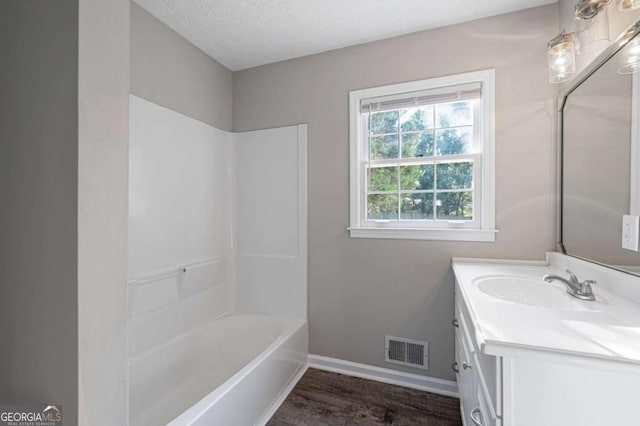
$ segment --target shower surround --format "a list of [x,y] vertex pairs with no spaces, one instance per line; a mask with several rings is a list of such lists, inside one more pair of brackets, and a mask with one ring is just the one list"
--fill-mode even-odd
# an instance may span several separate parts
[[130,95],[129,322],[130,424],[206,424],[214,419],[230,424],[263,424],[305,369],[308,344],[307,317],[306,126],[302,125],[241,133],[223,131],[135,96]]

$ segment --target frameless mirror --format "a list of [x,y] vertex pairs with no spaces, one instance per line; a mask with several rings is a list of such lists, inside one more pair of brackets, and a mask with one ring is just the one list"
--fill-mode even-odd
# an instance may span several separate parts
[[[589,260],[631,273],[640,275],[640,256],[634,222],[640,214],[640,38],[637,24],[629,30],[624,38],[612,44],[590,71],[585,73],[564,97],[560,112],[561,126],[561,243],[566,254]],[[622,219],[629,215],[625,222],[624,228]]]

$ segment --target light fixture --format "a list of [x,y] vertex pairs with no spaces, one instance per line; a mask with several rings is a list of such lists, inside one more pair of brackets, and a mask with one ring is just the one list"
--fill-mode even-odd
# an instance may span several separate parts
[[[585,20],[589,20],[593,18],[605,8],[609,4],[611,0],[578,0],[575,5],[574,10],[576,18]],[[635,0],[631,0],[632,2]]]
[[549,72],[549,82],[556,84],[568,81],[575,72],[575,47],[574,34],[563,32],[548,42],[548,55],[547,53]]
[[589,54],[598,52],[604,48],[609,44],[609,25],[607,11],[607,7],[612,0],[578,0],[575,5],[575,32],[577,37],[576,50],[577,54]]
[[637,38],[627,44],[621,52],[622,64],[618,71],[619,74],[632,74],[640,71],[640,39]]
[[631,10],[640,8],[640,0],[617,0],[617,4],[618,10],[623,11]]

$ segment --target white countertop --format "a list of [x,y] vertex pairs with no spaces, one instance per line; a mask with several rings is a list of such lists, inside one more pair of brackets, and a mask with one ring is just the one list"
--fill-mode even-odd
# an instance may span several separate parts
[[[524,262],[464,259],[454,259],[452,263],[457,282],[457,288],[469,311],[478,346],[483,353],[496,356],[521,355],[525,352],[529,355],[572,357],[578,356],[640,368],[640,304],[630,298],[624,297],[612,288],[612,282],[616,280],[640,284],[640,278],[612,272],[609,279],[602,279],[603,274],[610,274],[599,266],[575,264],[579,280],[592,279],[593,274],[608,285],[594,286],[596,301],[582,301],[567,294],[564,285],[559,282],[547,283],[541,279],[546,274],[555,274],[568,277],[564,270],[567,266],[566,256],[554,254],[548,262]],[[481,277],[505,275],[540,281],[542,292],[557,292],[545,293],[560,303],[551,308],[516,303],[489,295],[478,287],[477,280]],[[587,262],[572,258],[568,262]]]

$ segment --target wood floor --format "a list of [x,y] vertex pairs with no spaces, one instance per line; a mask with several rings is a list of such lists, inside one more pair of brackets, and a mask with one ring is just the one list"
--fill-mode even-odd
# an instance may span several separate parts
[[338,374],[310,368],[267,424],[269,426],[357,425],[389,425],[452,426],[462,425],[459,410],[459,399]]

